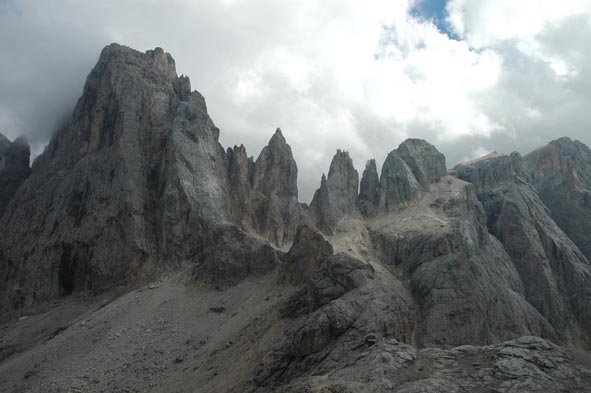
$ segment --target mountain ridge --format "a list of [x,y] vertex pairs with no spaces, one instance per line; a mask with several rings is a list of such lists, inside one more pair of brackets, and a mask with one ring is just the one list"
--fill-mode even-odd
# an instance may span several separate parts
[[[27,323],[13,318],[51,312],[81,297],[127,292],[103,312],[117,316],[116,307],[123,307],[135,316],[130,298],[183,325],[187,333],[164,329],[161,333],[205,342],[189,352],[176,342],[168,343],[188,357],[193,350],[196,362],[214,362],[215,376],[193,364],[193,372],[165,375],[174,383],[209,377],[209,391],[363,391],[356,379],[370,378],[371,391],[459,391],[461,384],[480,390],[489,384],[513,386],[502,354],[497,356],[499,375],[483,370],[484,382],[458,364],[441,366],[459,375],[457,382],[436,371],[431,348],[458,359],[457,346],[473,346],[467,350],[475,359],[498,350],[515,363],[521,352],[528,352],[525,369],[545,354],[591,349],[591,266],[588,256],[591,173],[591,153],[582,143],[563,138],[527,155],[493,155],[459,164],[448,172],[444,155],[427,141],[409,138],[389,153],[378,176],[375,160],[368,161],[360,179],[348,152],[338,149],[309,206],[298,201],[297,163],[279,127],[255,160],[242,145],[224,149],[219,142],[219,130],[208,115],[204,96],[192,89],[188,76],[177,76],[174,58],[159,47],[143,53],[114,43],[104,48],[68,123],[53,136],[47,148],[29,169],[27,143],[0,139],[0,185],[6,172],[17,187],[2,189],[0,217],[0,308],[7,331]],[[171,295],[185,313],[202,295],[211,307],[189,321],[162,310]],[[525,372],[517,381],[529,389],[567,385],[567,371],[562,369],[538,382]],[[235,328],[218,330],[210,314],[227,315],[217,300],[250,307],[245,314],[227,316]],[[10,355],[0,366],[0,376],[6,381],[29,352],[0,347]],[[430,374],[415,381],[401,381],[402,368],[409,367],[421,358]],[[226,381],[220,373],[233,356],[249,359],[234,380]],[[72,313],[65,333],[81,340],[83,336]],[[582,359],[576,372],[580,381],[589,381],[589,363]],[[126,323],[141,339],[127,343],[133,348],[148,339],[131,320]],[[100,379],[96,387],[77,381],[87,391],[113,388]],[[236,288],[256,298],[256,306],[241,298]],[[43,377],[34,377],[28,382],[41,389]],[[36,337],[51,339],[46,326]],[[17,161],[6,151],[17,145]],[[27,347],[26,335],[13,335]],[[383,358],[388,370],[375,366]],[[43,320],[29,327],[41,330]],[[114,381],[122,384],[124,371]],[[204,337],[216,337],[211,346]]]

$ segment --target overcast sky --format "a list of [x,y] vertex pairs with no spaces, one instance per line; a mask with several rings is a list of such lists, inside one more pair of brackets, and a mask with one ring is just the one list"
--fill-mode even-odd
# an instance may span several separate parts
[[256,156],[279,125],[292,149],[299,168],[300,200],[308,202],[338,147],[349,151],[360,174],[368,158],[376,158],[380,166],[388,152],[409,136],[427,139],[447,156],[448,166],[496,150],[504,154],[516,150],[525,153],[560,136],[571,136],[591,146],[591,0],[391,0],[387,1],[331,0],[100,0],[0,0],[0,132],[11,138],[27,134],[36,154],[41,151],[58,124],[67,118],[102,47],[114,41],[144,51],[159,46],[174,55],[178,73],[189,75],[193,88],[205,95],[211,117],[221,130],[220,140],[224,147],[244,143],[250,155]]

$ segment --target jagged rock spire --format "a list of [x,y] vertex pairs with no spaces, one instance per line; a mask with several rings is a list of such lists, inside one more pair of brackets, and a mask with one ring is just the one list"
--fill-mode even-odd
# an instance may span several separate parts
[[365,217],[370,218],[375,216],[379,205],[379,196],[380,184],[375,159],[367,160],[366,166],[363,172],[361,180],[358,201],[358,207],[361,214]]
[[416,139],[408,139],[401,144],[399,148],[389,153],[383,166],[380,181],[379,209],[387,211],[395,210],[406,203],[417,199],[421,191],[428,192],[431,184],[438,182],[447,172],[444,156],[433,146],[424,140]]
[[31,171],[29,166],[30,156],[30,148],[25,137],[19,137],[13,142],[0,133],[0,218],[8,205],[8,204],[20,186],[26,179],[29,175]]
[[357,208],[356,204],[358,196],[359,178],[348,152],[338,150],[333,158],[330,167],[328,177],[322,176],[320,189],[317,190],[311,204],[311,208],[315,213],[318,228],[326,232],[332,232],[340,220],[347,216],[354,216],[357,212]]

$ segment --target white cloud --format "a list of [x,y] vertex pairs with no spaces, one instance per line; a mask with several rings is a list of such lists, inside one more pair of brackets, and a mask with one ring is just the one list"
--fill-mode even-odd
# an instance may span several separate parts
[[81,91],[82,83],[103,45],[116,41],[143,51],[160,45],[175,57],[178,71],[191,77],[192,86],[205,96],[211,116],[221,130],[221,143],[227,145],[244,143],[251,154],[256,156],[277,126],[281,126],[299,163],[301,200],[308,201],[337,148],[349,150],[359,171],[369,157],[380,161],[407,136],[426,137],[448,155],[449,166],[473,151],[529,150],[565,133],[590,143],[589,95],[591,90],[591,61],[587,46],[591,39],[591,0],[519,0],[449,0],[447,23],[460,39],[452,39],[427,20],[410,15],[409,10],[418,0],[378,0],[364,3],[354,0],[228,0],[114,1],[89,2],[25,0],[0,3],[0,36],[18,38],[0,41],[0,109],[0,131],[12,137],[19,133],[29,133],[38,144],[44,143]]

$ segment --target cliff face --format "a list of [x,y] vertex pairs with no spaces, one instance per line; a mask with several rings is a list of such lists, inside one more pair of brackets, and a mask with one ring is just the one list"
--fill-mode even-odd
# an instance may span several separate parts
[[515,153],[510,156],[503,156],[492,158],[467,165],[460,165],[455,168],[459,177],[474,184],[480,199],[487,213],[489,231],[500,240],[518,272],[524,285],[526,298],[553,326],[561,341],[579,345],[584,342],[588,347],[591,337],[591,314],[588,306],[591,299],[585,289],[591,287],[591,266],[586,258],[552,219],[534,187],[527,182],[528,176],[522,165],[521,157]]
[[4,135],[0,134],[0,218],[6,209],[10,201],[17,190],[29,175],[31,171],[29,165],[30,153],[30,149],[27,142],[24,138],[17,138],[14,142],[10,142]]
[[549,208],[553,219],[586,256],[591,261],[591,151],[583,143],[566,138],[560,138],[529,154],[524,157],[524,165],[531,177],[531,181],[545,205]]
[[348,153],[338,150],[332,160],[328,176],[322,178],[320,188],[315,194],[310,207],[317,218],[317,226],[327,232],[332,232],[336,227],[339,221],[348,216],[355,216],[357,212],[357,205],[359,181],[358,173],[355,169],[352,161]]
[[[238,359],[243,366],[232,371],[234,391],[314,391],[323,387],[337,391],[365,391],[357,380],[371,378],[372,391],[442,391],[481,387],[489,383],[503,386],[518,372],[548,378],[533,388],[565,387],[570,375],[548,359],[548,352],[577,364],[545,339],[573,348],[591,348],[591,267],[589,263],[591,154],[583,144],[563,138],[526,156],[496,154],[461,164],[448,175],[444,156],[426,141],[411,138],[389,153],[378,175],[375,159],[368,162],[360,180],[349,153],[338,150],[309,207],[298,203],[297,166],[283,132],[278,128],[255,161],[242,145],[224,150],[218,141],[219,131],[208,115],[204,98],[190,87],[189,78],[176,75],[174,60],[160,48],[142,53],[113,43],[102,51],[68,124],[55,134],[45,151],[29,170],[29,148],[23,140],[9,141],[0,135],[0,319],[58,297],[67,302],[70,294],[104,292],[122,284],[128,289],[160,273],[176,271],[181,279],[164,283],[162,295],[133,292],[133,299],[157,310],[168,309],[174,292],[176,312],[165,314],[183,326],[184,352],[195,351],[187,360],[194,372],[203,364],[214,364],[216,371],[198,371],[200,380],[214,391],[228,391],[225,374],[217,372]],[[461,365],[445,363],[450,359],[486,364],[476,382]],[[415,370],[429,383],[416,383],[404,372],[416,358],[425,361]],[[440,360],[460,381],[437,374]],[[591,373],[577,368],[577,388]],[[210,314],[224,314],[226,301],[233,313],[220,321]],[[162,328],[172,346],[179,332]],[[537,360],[548,373],[528,373]],[[193,316],[193,307],[203,301],[208,307]],[[0,388],[12,378],[1,375],[7,368],[0,367]],[[0,357],[13,350],[0,340]],[[183,297],[195,288],[200,294],[188,300]],[[465,343],[475,346],[443,351]],[[199,285],[185,287],[182,283],[197,281]]]

